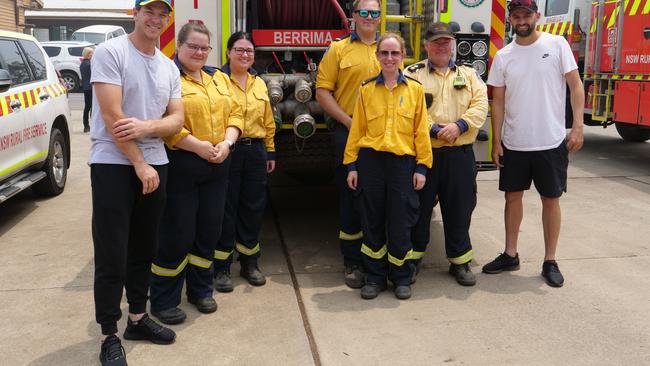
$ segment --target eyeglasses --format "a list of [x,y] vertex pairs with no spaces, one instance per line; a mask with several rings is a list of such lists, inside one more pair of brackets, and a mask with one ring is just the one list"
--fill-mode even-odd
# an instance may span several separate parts
[[185,44],[193,53],[197,53],[199,50],[203,53],[207,53],[211,52],[212,48],[211,46],[207,46],[203,47],[192,43],[185,43]]
[[382,11],[378,10],[358,9],[359,10],[354,10],[353,13],[357,13],[361,18],[366,18],[370,15],[373,19],[380,17]]
[[399,51],[392,51],[384,50],[380,50],[376,52],[378,53],[378,55],[385,58],[391,57],[396,58],[401,56],[403,52]]
[[246,48],[236,47],[231,49],[234,50],[235,54],[239,56],[244,55],[242,54],[246,53],[249,55],[253,55],[255,51],[251,48]]

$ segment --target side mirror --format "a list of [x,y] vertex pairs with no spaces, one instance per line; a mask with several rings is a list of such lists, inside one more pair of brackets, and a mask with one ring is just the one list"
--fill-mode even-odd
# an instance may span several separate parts
[[6,70],[2,69],[0,69],[0,92],[4,92],[8,90],[10,87],[12,82],[10,73]]

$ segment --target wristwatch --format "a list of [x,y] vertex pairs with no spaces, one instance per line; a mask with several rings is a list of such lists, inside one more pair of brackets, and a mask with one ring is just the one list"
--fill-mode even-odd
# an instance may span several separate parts
[[224,140],[229,146],[230,151],[233,151],[235,147],[235,143],[227,139],[224,139]]

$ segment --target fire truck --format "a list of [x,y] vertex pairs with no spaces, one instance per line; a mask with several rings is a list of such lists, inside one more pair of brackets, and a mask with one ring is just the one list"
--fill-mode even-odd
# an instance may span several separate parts
[[[319,64],[330,42],[352,31],[351,16],[353,0],[176,0],[171,22],[160,38],[160,49],[171,58],[176,46],[175,36],[182,25],[190,21],[201,21],[211,30],[214,52],[209,56],[208,65],[219,66],[226,62],[226,41],[235,30],[251,32],[256,48],[254,70],[266,82],[273,107],[277,131],[276,137],[277,157],[282,165],[313,166],[333,163],[332,130],[336,121],[326,115],[315,99],[315,83]],[[496,51],[505,45],[506,0],[381,0],[381,33],[388,31],[398,32],[405,38],[407,45],[406,66],[427,57],[422,48],[424,31],[431,22],[440,20],[453,23],[457,36],[456,62],[473,66],[481,77],[486,81],[490,62]],[[474,147],[478,168],[492,167],[490,154],[490,131],[489,122],[484,126]]]
[[624,140],[632,142],[643,142],[650,139],[650,62],[650,1],[643,0],[540,0],[537,4],[542,15],[537,29],[544,31],[565,36],[571,45],[582,74],[586,90],[585,113],[585,125],[606,127],[614,124],[618,133]]

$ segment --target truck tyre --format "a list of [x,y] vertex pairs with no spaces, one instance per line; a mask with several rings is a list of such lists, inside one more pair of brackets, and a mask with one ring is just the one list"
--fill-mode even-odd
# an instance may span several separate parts
[[63,134],[58,128],[53,127],[50,139],[49,150],[46,162],[42,169],[46,173],[46,177],[42,179],[32,186],[35,193],[45,196],[56,196],[63,192],[66,183],[67,175],[67,169],[69,160],[67,144]]
[[78,76],[73,72],[69,71],[62,71],[61,74],[62,79],[66,82],[68,90],[68,91],[73,92],[79,91],[81,86],[80,84],[80,80]]
[[644,142],[650,139],[650,128],[642,128],[638,126],[625,123],[615,122],[617,133],[626,141],[631,142]]

